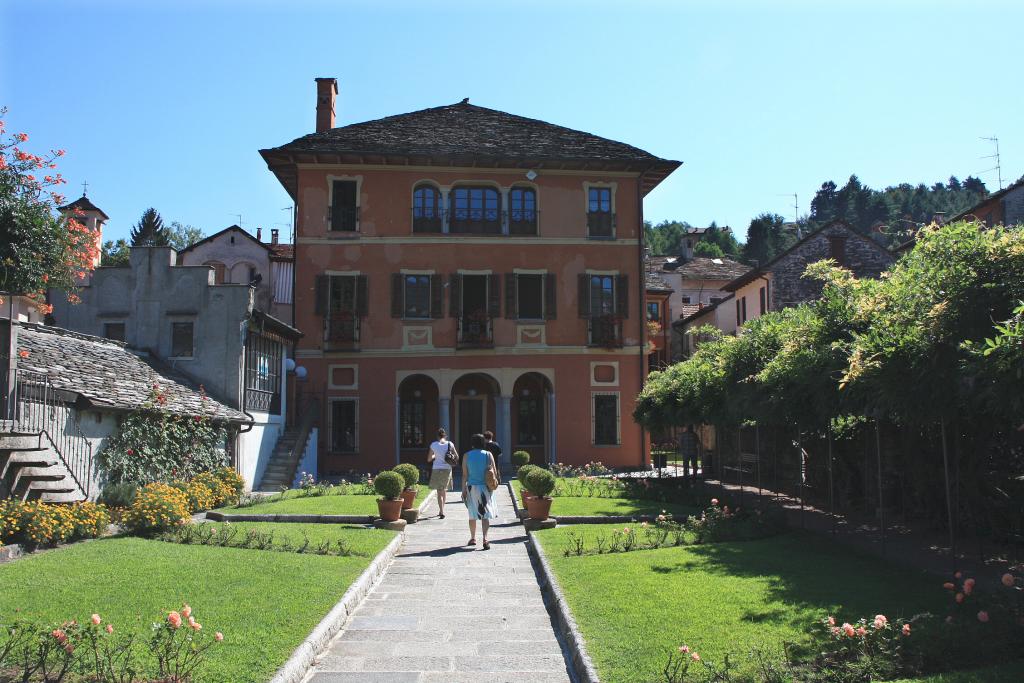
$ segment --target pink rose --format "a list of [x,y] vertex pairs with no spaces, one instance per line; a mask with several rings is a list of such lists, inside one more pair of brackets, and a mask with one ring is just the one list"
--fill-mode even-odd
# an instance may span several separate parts
[[172,628],[177,629],[182,625],[182,619],[179,613],[175,611],[169,613],[167,620],[172,627]]
[[181,610],[181,615],[186,619],[191,617],[192,609],[186,602]]
[[106,631],[108,634],[112,634],[114,630],[113,626],[109,624],[106,627]]
[[955,601],[959,604],[963,603],[964,599],[965,598],[964,593],[957,593],[955,596]]
[[911,629],[910,624],[904,624],[902,628],[902,635],[905,636],[909,636],[911,631]]
[[50,634],[60,643],[64,643],[67,639],[66,634],[60,629],[56,629]]
[[189,625],[193,630],[198,632],[198,631],[202,629],[202,625],[200,623],[193,621],[191,621]]
[[101,623],[101,619],[99,615],[95,613],[91,615],[91,621],[94,625],[98,625]]
[[952,582],[947,582],[943,584],[943,588],[947,589],[948,590],[954,590],[955,586]]
[[833,616],[829,616],[827,620],[829,626],[835,626],[835,619]]
[[700,655],[695,652],[691,654],[691,659],[695,662],[700,661]]
[[719,503],[718,499],[716,498],[712,498],[710,502],[712,506],[717,506]]
[[689,653],[690,649],[687,645],[684,644],[679,647],[679,652],[685,654]]
[[844,623],[841,627],[846,636],[850,637],[854,636],[856,632],[853,626],[848,623]]
[[220,632],[216,632],[215,635],[215,639],[218,643],[219,642],[223,641],[224,637],[222,633]]
[[982,610],[978,612],[977,616],[978,622],[985,623],[989,622],[989,615],[987,611]]
[[858,636],[863,637],[867,634],[867,630],[862,626],[856,629],[856,633]]
[[1015,584],[1015,579],[1013,575],[1009,573],[1005,573],[1001,578],[1002,584],[1007,587],[1013,587]]
[[834,627],[830,628],[830,633],[835,637],[839,637],[841,634],[841,630],[837,627]]
[[873,625],[876,630],[878,630],[886,627],[887,623],[887,618],[883,615],[877,615],[874,619]]

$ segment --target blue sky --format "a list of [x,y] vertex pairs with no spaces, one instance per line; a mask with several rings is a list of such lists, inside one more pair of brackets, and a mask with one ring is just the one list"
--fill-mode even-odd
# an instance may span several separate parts
[[[572,127],[635,145],[685,165],[646,198],[646,218],[732,225],[742,236],[751,217],[767,209],[791,216],[794,191],[804,212],[813,193],[826,178],[841,184],[854,172],[871,187],[976,175],[992,166],[990,145],[979,136],[999,135],[1004,180],[1024,174],[1024,92],[1021,83],[1020,26],[1024,25],[1024,2],[791,2],[776,4],[745,2],[417,2],[217,2],[133,3],[131,2],[0,2],[0,103],[9,106],[8,129],[31,134],[30,151],[63,146],[69,153],[60,167],[70,182],[67,195],[78,196],[86,179],[90,198],[112,217],[105,237],[124,237],[145,208],[155,206],[163,216],[214,232],[242,218],[244,227],[287,228],[289,199],[256,152],[313,131],[315,76],[335,76],[340,80],[339,125],[462,100]],[[995,190],[995,172],[980,175]]]

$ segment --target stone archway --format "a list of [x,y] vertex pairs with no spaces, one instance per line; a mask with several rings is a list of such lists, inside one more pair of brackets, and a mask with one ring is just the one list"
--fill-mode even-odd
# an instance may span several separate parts
[[480,372],[470,372],[461,376],[453,382],[451,392],[451,411],[452,437],[461,453],[470,449],[470,436],[488,430],[494,431],[500,444],[502,416],[500,382],[492,375]]
[[397,427],[398,461],[420,465],[425,461],[427,449],[436,436],[440,421],[440,399],[438,386],[434,379],[424,374],[413,374],[404,378],[399,385],[397,393]]
[[552,446],[555,434],[554,393],[551,381],[543,374],[536,372],[526,372],[517,378],[513,388],[511,400],[511,422],[512,450],[524,450],[530,453],[532,463],[537,464],[554,462],[554,450]]

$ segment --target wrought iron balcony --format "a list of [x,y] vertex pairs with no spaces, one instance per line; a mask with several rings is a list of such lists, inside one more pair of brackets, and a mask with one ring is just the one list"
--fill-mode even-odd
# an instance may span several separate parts
[[458,318],[458,329],[457,344],[458,348],[490,348],[494,345],[492,319],[484,315],[469,315]]
[[623,347],[622,328],[622,322],[620,318],[614,315],[602,315],[589,319],[589,345],[604,348],[619,348]]
[[414,233],[439,233],[443,232],[444,220],[444,211],[440,209],[435,209],[428,207],[417,207],[412,209],[412,228]]
[[606,212],[588,212],[587,217],[588,236],[592,238],[614,238],[616,222],[616,217],[614,213]]
[[359,207],[331,207],[329,210],[329,223],[331,232],[353,232],[357,230],[359,218]]
[[507,212],[509,231],[510,235],[536,235],[538,231],[537,227],[538,223],[538,211],[534,209],[514,209]]
[[358,348],[360,340],[360,318],[350,312],[335,312],[324,320],[324,341],[329,349],[349,349]]
[[449,232],[459,234],[502,234],[502,212],[497,209],[456,208],[448,211],[449,225]]

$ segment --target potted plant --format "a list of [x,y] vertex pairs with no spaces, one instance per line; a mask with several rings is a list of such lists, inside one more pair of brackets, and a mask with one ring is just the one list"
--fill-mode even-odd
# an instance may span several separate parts
[[556,480],[552,473],[544,469],[536,467],[527,474],[527,482],[529,490],[535,495],[527,500],[527,509],[531,519],[544,520],[548,518],[552,502],[551,493],[555,490]]
[[527,508],[527,501],[532,495],[527,484],[527,477],[530,471],[537,468],[536,466],[529,464],[524,464],[517,469],[517,478],[520,483],[520,494],[523,508]]
[[531,457],[529,452],[522,450],[517,450],[512,454],[511,459],[512,465],[518,468],[529,463]]
[[401,514],[402,501],[401,496],[405,481],[401,475],[392,471],[386,471],[380,473],[374,480],[374,490],[383,497],[377,499],[379,517],[386,522],[392,522],[398,520]]
[[412,509],[413,504],[417,493],[416,488],[419,481],[420,475],[419,469],[414,465],[410,463],[401,463],[393,468],[391,471],[397,473],[402,477],[404,484],[404,488],[401,495],[403,501],[402,506],[402,510]]

